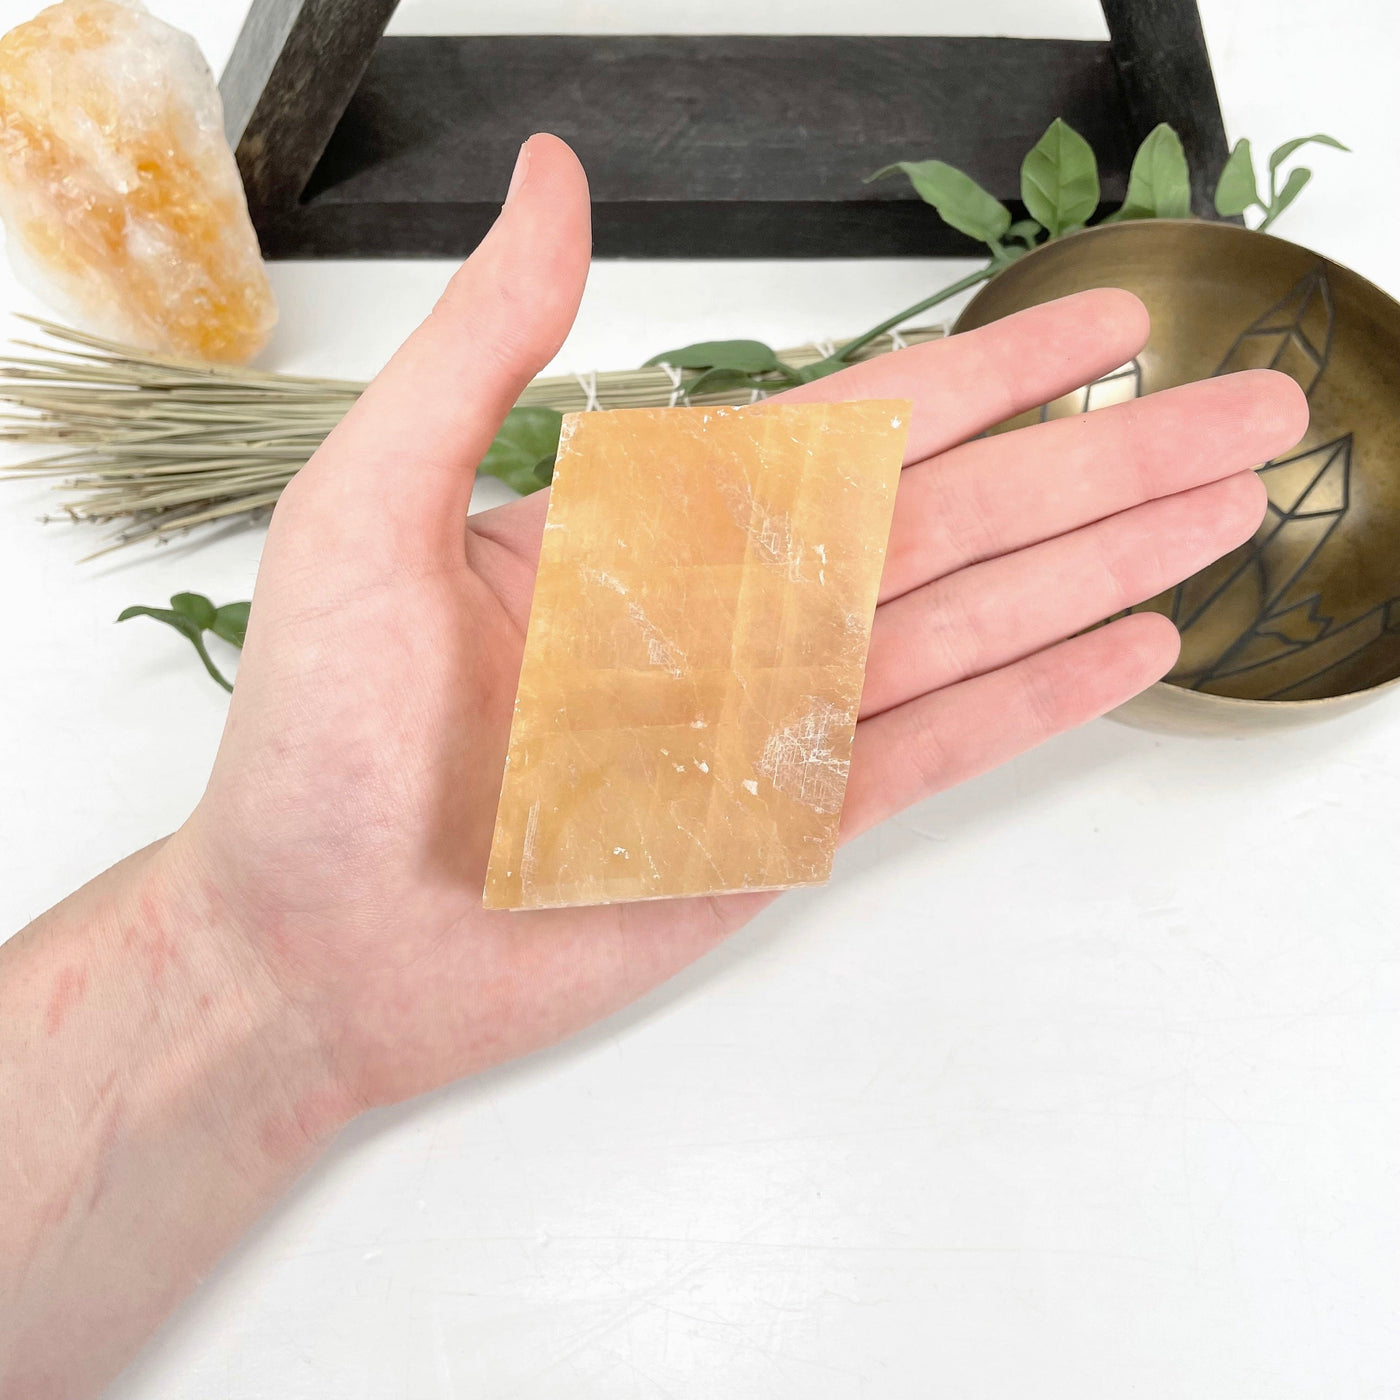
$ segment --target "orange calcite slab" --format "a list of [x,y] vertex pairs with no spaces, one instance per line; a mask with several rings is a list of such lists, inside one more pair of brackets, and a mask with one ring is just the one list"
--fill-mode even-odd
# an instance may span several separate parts
[[869,642],[910,412],[905,400],[813,405],[592,412],[564,419],[484,895],[487,908],[532,908],[776,888],[824,881],[830,874]]
[[236,164],[224,136],[218,89],[193,39],[147,13],[137,0],[63,0],[0,38],[0,203],[11,259],[24,280],[74,322],[93,331],[146,347],[208,360],[245,362],[263,345],[276,319],[276,306],[250,221]]

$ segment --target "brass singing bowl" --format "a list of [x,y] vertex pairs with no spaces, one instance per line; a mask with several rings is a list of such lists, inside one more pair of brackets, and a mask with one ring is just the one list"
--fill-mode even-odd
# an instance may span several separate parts
[[1298,447],[1260,467],[1270,497],[1266,520],[1249,544],[1139,608],[1169,615],[1182,633],[1182,656],[1170,676],[1116,712],[1116,717],[1151,728],[1235,734],[1329,717],[1370,701],[1400,684],[1400,304],[1355,273],[1303,247],[1230,224],[1183,220],[1121,222],[1072,234],[1030,253],[996,276],[965,308],[953,331],[981,326],[1015,311],[1090,287],[1122,287],[1140,296],[1151,314],[1151,340],[1135,361],[1094,384],[999,426],[994,432],[1084,411],[1209,376],[1262,365],[1282,370],[1299,381],[1309,398],[1312,423]]

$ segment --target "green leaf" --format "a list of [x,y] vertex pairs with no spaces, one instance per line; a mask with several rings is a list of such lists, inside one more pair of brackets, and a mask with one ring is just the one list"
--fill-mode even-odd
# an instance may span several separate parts
[[510,411],[479,466],[479,472],[496,477],[521,494],[528,494],[548,484],[552,476],[552,464],[557,453],[562,416],[557,410],[539,407],[516,407]]
[[1269,158],[1269,172],[1272,180],[1281,164],[1296,150],[1309,143],[1314,143],[1350,153],[1350,148],[1329,135],[1319,133],[1287,141],[1276,148]]
[[794,371],[794,375],[798,383],[809,383],[849,367],[838,353],[820,360]]
[[1029,219],[1017,221],[1009,226],[1005,237],[1018,240],[1024,244],[1027,249],[1034,247],[1036,238],[1043,231],[1041,225],[1034,220]]
[[224,605],[216,609],[214,619],[207,628],[223,640],[240,649],[244,646],[250,604],[247,600]]
[[1258,191],[1250,140],[1243,138],[1236,143],[1222,171],[1214,193],[1214,205],[1217,213],[1226,218],[1241,214],[1252,205],[1262,204]]
[[[125,608],[116,621],[122,622],[134,617],[143,616],[150,617],[169,625],[188,639],[194,647],[209,675],[226,690],[231,692],[233,687],[219,671],[209,656],[203,640],[203,629],[186,612],[141,606]],[[177,598],[196,597],[200,595],[176,595]]]
[[1269,208],[1267,216],[1259,226],[1261,231],[1267,229],[1294,200],[1311,179],[1313,173],[1309,168],[1299,166],[1291,170],[1283,188]]
[[1051,238],[1083,224],[1097,208],[1100,190],[1096,159],[1092,149],[1082,136],[1060,118],[1056,118],[1023,160],[1020,178],[1022,200],[1030,214],[1044,226]]
[[740,388],[750,388],[755,387],[753,376],[748,372],[728,367],[717,367],[706,371],[685,386],[685,396],[688,400],[698,393],[714,393]]
[[1144,218],[1185,218],[1191,216],[1189,170],[1183,148],[1175,131],[1167,123],[1160,123],[1145,138],[1134,157],[1124,204],[1108,221]]
[[665,364],[678,369],[728,369],[752,374],[776,370],[780,368],[775,352],[768,345],[755,340],[730,340],[698,343],[654,356],[645,362],[647,366]]
[[1010,210],[965,173],[939,160],[927,160],[918,162],[900,162],[883,168],[866,178],[866,184],[899,170],[907,175],[919,197],[934,207],[945,222],[971,238],[995,245],[1007,231],[1011,222]]
[[172,609],[191,619],[202,631],[212,627],[216,614],[216,608],[206,596],[194,593],[186,592],[173,595],[170,600]]

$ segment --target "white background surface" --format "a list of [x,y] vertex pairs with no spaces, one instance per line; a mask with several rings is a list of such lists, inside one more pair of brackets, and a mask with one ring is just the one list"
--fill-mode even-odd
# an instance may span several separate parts
[[[912,812],[844,853],[832,888],[788,896],[711,960],[632,1011],[561,1049],[359,1124],[175,1319],[113,1393],[125,1400],[723,1397],[1161,1397],[1350,1400],[1400,1396],[1400,896],[1396,876],[1400,707],[1392,703],[1310,731],[1235,743],[1154,737],[1103,721]],[[79,568],[86,541],[64,526],[39,527],[43,492],[9,485],[0,497],[0,928],[16,927],[112,860],[178,825],[199,793],[219,735],[225,701],[180,643],[152,625],[112,626],[120,607],[192,587],[221,601],[249,595],[262,538],[255,532]],[[1400,292],[1393,231],[1400,225],[1399,18],[1382,0],[1202,0],[1228,129],[1262,147],[1317,129],[1353,143],[1356,155],[1317,154],[1318,178],[1280,228]],[[909,262],[600,264],[560,365],[582,369],[632,365],[654,350],[714,334],[755,334],[781,344],[855,331],[956,275],[959,265]],[[281,368],[367,376],[432,303],[447,264],[275,264],[283,321],[266,362]],[[1002,31],[1093,37],[1104,31],[1092,0],[920,5],[716,4],[684,9],[710,29]],[[496,20],[494,28],[658,28],[650,5],[537,3]],[[153,9],[196,33],[217,71],[235,38],[244,4],[160,0]],[[408,2],[398,30],[462,28],[494,7]],[[7,26],[37,6],[2,0]],[[0,306],[32,306],[4,281]]]

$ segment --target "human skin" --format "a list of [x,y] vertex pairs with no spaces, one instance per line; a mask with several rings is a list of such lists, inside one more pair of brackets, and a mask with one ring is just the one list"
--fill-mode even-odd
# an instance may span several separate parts
[[[527,142],[500,220],[431,313],[285,492],[270,525],[235,693],[205,796],[180,830],[106,872],[0,948],[0,1400],[94,1395],[217,1259],[355,1115],[553,1043],[621,1007],[716,945],[775,897],[760,894],[523,913],[483,911],[481,896],[547,492],[469,518],[473,470],[523,386],[559,349],[575,314],[590,258],[585,175],[562,142],[540,135]],[[1150,613],[1083,630],[1167,587],[1249,538],[1262,517],[1266,495],[1252,467],[1292,446],[1306,428],[1306,402],[1293,380],[1264,370],[1223,377],[1082,416],[979,439],[983,428],[1107,373],[1142,349],[1149,325],[1139,301],[1107,289],[1063,299],[980,330],[884,357],[790,392],[788,399],[910,398],[914,407],[842,819],[842,839],[1126,700],[1171,668],[1178,640],[1168,620]]]

